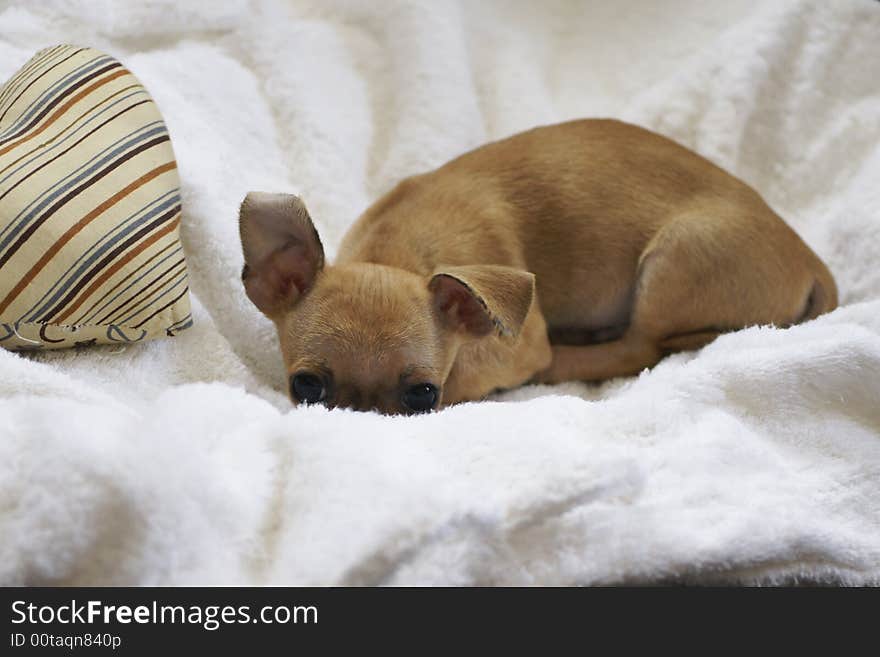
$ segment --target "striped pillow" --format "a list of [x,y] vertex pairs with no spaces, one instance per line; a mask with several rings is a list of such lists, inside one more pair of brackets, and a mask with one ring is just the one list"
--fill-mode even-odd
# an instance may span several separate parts
[[0,89],[0,346],[13,350],[68,347],[105,343],[128,343],[176,333],[192,324],[189,304],[186,265],[179,237],[181,204],[179,180],[169,135],[153,100],[135,77],[118,60],[92,49],[62,45],[40,51]]

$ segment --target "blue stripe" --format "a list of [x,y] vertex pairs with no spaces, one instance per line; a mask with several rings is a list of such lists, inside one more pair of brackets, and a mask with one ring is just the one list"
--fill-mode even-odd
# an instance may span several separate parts
[[166,331],[182,331],[193,326],[193,320],[190,315],[187,315],[188,320],[183,323],[179,322],[175,325],[166,328]]
[[[94,244],[83,252],[80,256],[68,269],[53,285],[33,307],[29,309],[26,313],[31,313],[37,305],[41,303],[60,285],[64,285],[64,278],[95,249],[100,247],[105,241],[111,239],[115,233],[123,230],[133,221],[144,212],[156,205],[166,200],[169,196],[178,194],[179,189],[175,188],[152,200],[144,206],[135,212],[108,233],[104,235]],[[173,204],[173,199],[166,201],[166,205]]]
[[[107,330],[107,338],[115,342],[137,342],[141,340],[146,336],[147,332],[146,330],[142,330],[140,336],[137,338],[131,339],[123,332],[119,326],[114,325],[110,325]],[[112,334],[114,331],[123,339],[115,339]]]
[[94,115],[75,130],[49,148],[44,148],[38,147],[39,153],[19,167],[8,174],[0,182],[0,188],[12,176],[22,169],[28,166],[36,160],[51,152],[69,140],[100,116],[108,111],[115,106],[127,99],[135,95],[142,94],[146,95],[145,89],[139,89],[113,103],[100,112]]
[[182,251],[182,247],[178,246],[178,248],[167,255],[159,261],[152,267],[144,272],[142,275],[135,279],[127,286],[120,291],[103,305],[88,316],[78,321],[74,322],[76,325],[85,324],[92,320],[96,316],[137,283],[140,281],[166,261]]
[[148,125],[159,124],[159,126],[137,136],[115,149],[106,156],[99,160],[98,159],[111,148],[120,142],[148,126],[143,127],[124,137],[70,175],[81,174],[72,179],[68,176],[67,182],[50,194],[23,218],[20,222],[16,223],[23,213],[27,211],[33,204],[24,210],[4,228],[0,235],[4,233],[11,227],[13,228],[0,243],[0,253],[6,250],[12,240],[44,209],[52,202],[75,185],[82,181],[97,169],[114,159],[118,155],[157,134],[167,131],[160,120]]
[[[177,322],[168,327],[167,326],[167,330],[182,330],[182,329],[192,325],[192,321],[193,322],[191,313],[188,313],[187,315]],[[185,324],[185,326],[180,326],[181,324]]]
[[[0,107],[17,92],[29,83],[28,81],[38,77],[39,72],[44,69],[55,59],[59,53],[68,52],[71,48],[62,46],[57,46],[39,52],[20,69],[16,80],[15,76],[6,82],[0,92]],[[37,57],[43,57],[31,70],[27,71],[26,75],[21,75],[27,67],[31,65]]]
[[[96,155],[89,161],[85,163],[71,173],[65,178],[55,183],[55,186],[51,187],[44,191],[26,207],[0,231],[1,238],[31,207],[47,194],[50,194],[55,187],[62,184],[71,177],[76,175],[86,169],[90,169],[84,174],[86,175],[100,165],[94,163],[104,155],[119,144],[135,135],[139,132],[153,126],[160,126],[164,128],[161,120],[157,120],[136,129],[125,135]],[[61,190],[59,193],[54,195],[50,202],[65,190]],[[127,148],[124,145],[122,149]]]
[[[92,247],[71,266],[53,286],[36,304],[41,304],[52,291],[58,288],[57,292],[36,311],[32,308],[21,317],[25,321],[32,321],[50,308],[87,269],[114,245],[156,216],[161,214],[169,208],[180,203],[180,198],[174,189],[174,196],[152,209],[138,219],[133,220],[140,212],[156,203],[158,199],[149,204],[130,217],[123,225],[129,224],[123,229],[118,231],[117,235],[107,240],[105,244],[99,248],[97,244]],[[66,281],[64,280],[75,266],[82,261],[89,252],[93,252]],[[162,196],[168,196],[169,192]],[[25,320],[26,316],[30,318]]]
[[58,95],[56,91],[65,89],[73,84],[78,80],[94,70],[107,63],[114,60],[108,56],[103,56],[99,58],[91,60],[78,69],[74,71],[41,96],[34,100],[25,112],[26,114],[21,115],[18,122],[14,123],[0,134],[0,139],[4,138],[20,126],[25,124],[45,105],[51,100],[53,96]]
[[185,270],[171,285],[166,284],[164,288],[157,292],[152,293],[148,298],[153,297],[145,306],[122,320],[116,321],[111,320],[111,323],[122,325],[136,317],[148,311],[152,305],[161,300],[175,288],[185,281],[188,276]]

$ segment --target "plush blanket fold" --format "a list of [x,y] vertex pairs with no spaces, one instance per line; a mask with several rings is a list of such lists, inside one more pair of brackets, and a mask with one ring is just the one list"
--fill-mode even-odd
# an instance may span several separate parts
[[[704,3],[470,2],[223,2],[198,10],[195,2],[108,3],[52,1],[0,8],[0,78],[5,79],[42,47],[65,41],[92,46],[121,59],[151,91],[172,135],[183,188],[182,240],[188,256],[194,326],[177,337],[149,344],[27,355],[0,351],[0,584],[597,584],[675,582],[880,584],[880,97],[880,4],[867,0]],[[597,385],[534,386],[423,417],[403,418],[288,406],[273,329],[247,301],[238,277],[242,262],[236,224],[237,205],[250,189],[297,192],[307,200],[330,257],[347,226],[369,203],[401,177],[431,168],[475,145],[539,124],[601,114],[648,126],[695,149],[756,187],[832,268],[842,295],[839,310],[793,329],[757,327],[724,336],[700,352],[676,355],[641,376]]]

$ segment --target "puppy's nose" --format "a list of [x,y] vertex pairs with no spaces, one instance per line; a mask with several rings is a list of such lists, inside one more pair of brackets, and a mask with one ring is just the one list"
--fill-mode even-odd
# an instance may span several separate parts
[[366,395],[361,395],[358,403],[351,408],[359,412],[369,412],[378,411],[378,406],[377,401],[374,397]]
[[374,395],[362,391],[353,387],[349,387],[340,391],[334,406],[350,409],[359,412],[368,412],[378,410],[377,400]]

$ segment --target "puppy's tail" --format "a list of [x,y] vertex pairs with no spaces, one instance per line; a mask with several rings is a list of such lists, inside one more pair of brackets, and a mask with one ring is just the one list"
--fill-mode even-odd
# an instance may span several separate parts
[[803,313],[796,323],[800,323],[815,318],[836,308],[838,304],[838,293],[835,280],[825,264],[816,257],[815,279],[806,301]]

